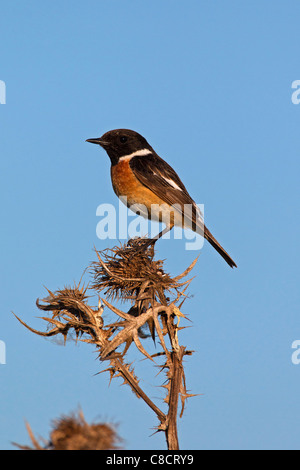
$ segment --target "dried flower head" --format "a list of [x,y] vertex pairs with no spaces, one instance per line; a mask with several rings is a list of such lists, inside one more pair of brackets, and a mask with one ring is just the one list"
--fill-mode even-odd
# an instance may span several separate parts
[[162,260],[153,261],[154,253],[153,246],[143,250],[143,239],[129,240],[128,244],[99,252],[96,251],[98,258],[98,262],[92,262],[92,269],[94,280],[92,287],[99,292],[105,290],[105,295],[112,299],[122,298],[122,300],[133,299],[137,298],[143,285],[147,283],[147,290],[152,288],[153,294],[157,294],[162,290],[168,290],[174,287],[173,281],[169,274],[164,271]]
[[111,424],[103,423],[88,424],[85,419],[81,410],[76,414],[72,414],[69,416],[63,416],[53,421],[52,426],[52,430],[49,441],[42,439],[40,444],[36,439],[28,423],[27,430],[32,443],[32,447],[14,444],[22,450],[109,450],[120,449],[119,444],[121,440],[116,431],[115,427]]
[[[18,317],[19,321],[32,332],[45,337],[60,335],[66,338],[70,331],[74,331],[81,341],[95,345],[99,354],[99,359],[109,364],[105,371],[110,372],[110,379],[121,376],[125,383],[131,387],[132,391],[152,409],[159,419],[157,430],[165,432],[169,449],[178,449],[178,440],[176,426],[178,402],[181,398],[182,414],[186,399],[192,395],[186,390],[183,357],[192,353],[183,346],[179,346],[178,333],[183,327],[179,327],[179,319],[186,316],[181,312],[181,307],[186,297],[186,290],[192,279],[184,280],[196,264],[197,259],[182,273],[173,278],[163,269],[163,261],[154,259],[154,247],[145,248],[144,239],[134,239],[124,245],[100,252],[96,251],[98,260],[90,266],[93,275],[92,286],[94,293],[105,292],[106,298],[99,298],[98,307],[93,307],[88,304],[87,288],[81,287],[80,283],[72,288],[67,287],[54,293],[47,289],[49,295],[41,302],[37,301],[38,308],[48,312],[48,316],[42,318],[47,324],[47,331],[39,331],[30,327]],[[166,381],[163,386],[166,390],[165,402],[168,406],[168,412],[164,413],[149,397],[140,386],[138,378],[131,363],[127,363],[127,353],[133,343],[143,356],[153,362],[158,357],[164,362],[159,366],[166,374]],[[51,444],[59,448],[85,448],[89,441],[94,448],[101,448],[93,434],[96,428],[88,429],[83,417],[76,421],[72,418],[61,419],[51,435]],[[147,345],[141,344],[140,338],[144,336],[142,330],[148,324],[153,338],[157,335],[161,349],[157,354],[150,354]],[[108,301],[107,298],[130,301],[132,305],[128,312],[124,312]],[[102,315],[105,307],[117,316],[117,320],[107,324]],[[86,434],[84,439],[80,433],[83,429]],[[37,444],[33,435],[31,440]]]

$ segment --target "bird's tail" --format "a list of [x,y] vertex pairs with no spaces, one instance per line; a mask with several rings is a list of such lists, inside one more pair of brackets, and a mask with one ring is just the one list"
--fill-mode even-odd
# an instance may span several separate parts
[[236,264],[229,255],[218,242],[213,236],[208,229],[204,226],[204,237],[216,250],[223,258],[228,264],[231,268],[236,267],[238,266]]

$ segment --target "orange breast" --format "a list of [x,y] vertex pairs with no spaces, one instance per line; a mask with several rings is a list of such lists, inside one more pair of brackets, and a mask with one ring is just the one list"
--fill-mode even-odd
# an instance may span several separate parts
[[140,183],[138,179],[134,175],[134,174],[129,165],[129,161],[124,160],[119,162],[118,164],[111,167],[111,177],[114,190],[118,197],[123,196],[127,196],[127,201],[129,206],[136,203],[145,205],[150,211],[151,204],[164,204],[164,201],[158,197],[150,190]]

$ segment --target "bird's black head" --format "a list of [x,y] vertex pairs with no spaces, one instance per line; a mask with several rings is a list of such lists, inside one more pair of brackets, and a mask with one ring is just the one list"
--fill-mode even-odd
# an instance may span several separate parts
[[143,149],[153,150],[144,137],[134,131],[126,129],[117,129],[106,132],[102,137],[98,138],[91,139],[87,139],[87,142],[97,144],[104,148],[109,156],[113,165],[117,163],[120,158],[126,156]]

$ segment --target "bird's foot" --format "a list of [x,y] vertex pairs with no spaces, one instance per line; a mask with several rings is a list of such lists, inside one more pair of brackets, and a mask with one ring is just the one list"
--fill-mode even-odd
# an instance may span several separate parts
[[139,247],[136,242],[134,245],[133,244],[130,239],[127,245],[131,244],[130,245],[134,246],[134,249],[132,249],[132,256],[130,257],[133,257],[140,253],[145,252],[151,247],[154,249],[155,242],[158,240],[152,239],[139,239],[138,241],[139,243]]

